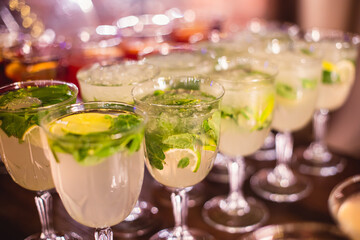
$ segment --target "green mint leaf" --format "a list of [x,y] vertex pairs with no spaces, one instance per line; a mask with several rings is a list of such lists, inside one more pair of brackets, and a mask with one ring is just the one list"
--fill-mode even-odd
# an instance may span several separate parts
[[149,134],[145,133],[145,137],[146,151],[147,156],[151,165],[156,168],[160,170],[164,169],[163,168],[163,164],[165,159],[165,155],[162,148],[163,143],[162,145],[161,139],[158,135],[154,134]]
[[316,79],[310,79],[305,78],[301,79],[302,83],[302,87],[306,89],[313,89],[317,86],[317,82]]
[[154,92],[154,96],[159,96],[164,94],[164,91],[162,90],[155,90]]
[[164,145],[165,144],[167,145],[171,148],[179,148],[183,149],[188,148],[194,148],[196,137],[194,134],[188,133],[183,133],[181,134],[177,134],[169,136],[162,141]]
[[303,48],[299,50],[301,51],[301,52],[306,55],[311,56],[313,55],[313,52],[306,48]]
[[280,96],[291,100],[295,100],[297,96],[296,90],[290,86],[284,83],[277,83],[276,86],[276,93]]
[[177,167],[180,168],[184,168],[188,166],[189,165],[190,161],[189,157],[185,157],[181,159],[178,163]]
[[340,78],[339,76],[336,72],[332,71],[323,70],[322,78],[322,82],[325,84],[331,84],[338,83],[340,82]]

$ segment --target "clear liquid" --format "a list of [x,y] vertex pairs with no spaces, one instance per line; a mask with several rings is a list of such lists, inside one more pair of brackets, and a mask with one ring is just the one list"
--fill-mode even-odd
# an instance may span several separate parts
[[[46,156],[46,152],[48,149],[47,143],[42,141],[37,131],[37,130],[32,130],[23,143],[19,143],[19,139],[12,137],[8,137],[0,128],[0,147],[2,159],[9,173],[15,182],[25,189],[36,191],[42,191],[54,188],[54,184],[52,178],[50,168],[50,163]],[[33,142],[28,139],[36,139],[39,141]],[[43,135],[41,128],[37,126],[38,129]],[[33,136],[29,135],[33,134]]]
[[129,215],[137,200],[142,186],[144,169],[143,154],[141,150],[129,156],[124,153],[119,152],[105,159],[99,164],[92,166],[83,166],[76,162],[72,155],[63,153],[57,153],[60,162],[56,162],[51,156],[51,168],[56,188],[67,211],[73,219],[80,223],[89,227],[100,228],[115,225],[122,221]]

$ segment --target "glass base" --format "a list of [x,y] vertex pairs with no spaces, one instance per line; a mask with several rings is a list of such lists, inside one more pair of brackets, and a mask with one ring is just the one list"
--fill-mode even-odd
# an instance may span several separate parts
[[145,235],[154,231],[160,226],[160,222],[158,216],[158,209],[148,202],[144,201],[139,201],[137,207],[140,208],[137,213],[135,213],[132,219],[131,214],[122,222],[116,225],[111,227],[113,232],[114,237],[125,238],[130,238],[139,237]]
[[299,175],[294,173],[295,180],[293,183],[285,185],[285,184],[281,185],[280,183],[275,184],[275,183],[269,181],[269,176],[273,170],[271,169],[262,169],[255,174],[251,177],[250,182],[252,188],[255,193],[264,198],[271,201],[276,202],[294,202],[300,200],[309,195],[311,190],[312,186],[309,180]]
[[247,198],[248,207],[247,212],[237,213],[227,211],[221,208],[222,203],[226,200],[226,196],[218,196],[206,202],[202,211],[203,219],[204,217],[205,222],[219,230],[231,233],[242,233],[249,232],[257,228],[267,221],[269,214],[267,209],[263,203],[257,201],[253,198]]
[[63,233],[55,232],[51,237],[47,237],[40,233],[34,234],[24,239],[25,240],[82,240],[84,239],[77,234],[73,232],[69,232]]
[[166,229],[162,230],[156,234],[151,237],[150,240],[215,240],[215,238],[211,235],[210,234],[200,230],[196,229],[191,229],[191,228],[184,231],[179,234],[180,233],[174,230],[178,230],[174,228],[168,228],[170,229]]
[[335,175],[341,173],[344,169],[346,165],[346,160],[345,158],[327,151],[320,155],[324,157],[316,157],[311,148],[306,149],[301,151],[302,152],[297,159],[294,165],[301,173],[310,175],[326,177]]
[[[205,193],[205,188],[204,183],[200,182],[192,187],[186,188],[188,189],[187,193],[188,197],[188,207],[193,207],[202,205],[204,203],[206,194]],[[155,198],[158,203],[164,206],[171,207],[172,207],[171,198],[172,189],[159,184],[157,184],[159,185],[154,189],[156,197]]]

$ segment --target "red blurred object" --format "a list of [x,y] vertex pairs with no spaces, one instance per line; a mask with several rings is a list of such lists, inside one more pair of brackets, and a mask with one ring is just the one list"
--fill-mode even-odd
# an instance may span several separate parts
[[[112,60],[121,60],[124,56],[124,51],[120,48],[121,38],[117,33],[113,34],[105,34],[101,35],[101,30],[97,30],[94,28],[89,29],[82,29],[73,41],[73,45],[67,58],[67,75],[66,77],[67,81],[73,83],[79,87],[79,92],[81,91],[76,75],[79,69],[85,66],[98,62]],[[108,26],[111,28],[114,26]]]

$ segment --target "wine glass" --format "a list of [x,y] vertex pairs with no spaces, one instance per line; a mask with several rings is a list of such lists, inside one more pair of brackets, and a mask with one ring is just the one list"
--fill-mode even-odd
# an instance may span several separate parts
[[54,80],[35,80],[37,81],[20,82],[9,84],[0,88],[1,99],[0,102],[0,119],[1,123],[0,130],[0,150],[2,159],[10,175],[15,182],[22,187],[32,191],[36,191],[35,201],[39,215],[41,224],[41,233],[35,234],[26,238],[27,240],[40,239],[45,240],[54,239],[83,239],[74,233],[59,233],[54,230],[52,212],[52,199],[51,190],[54,186],[50,169],[49,161],[45,153],[48,148],[46,142],[42,141],[40,137],[43,133],[39,125],[39,121],[44,113],[52,111],[60,107],[75,103],[78,91],[77,87],[73,84],[63,82]]
[[113,233],[110,227],[124,220],[129,214],[135,205],[141,190],[144,172],[144,166],[142,146],[144,127],[146,120],[144,113],[132,105],[116,102],[90,102],[70,105],[66,108],[60,108],[50,113],[43,118],[41,125],[45,130],[50,149],[47,153],[50,160],[51,170],[56,189],[69,215],[78,222],[89,227],[96,228],[94,236],[96,240],[113,240]]
[[[159,70],[156,66],[139,61],[103,61],[80,69],[77,74],[77,78],[81,89],[81,97],[84,102],[93,101],[115,101],[124,102],[130,104],[133,102],[131,91],[134,86],[148,80],[151,80],[159,74]],[[158,212],[158,209],[148,202],[143,200],[139,200],[130,215],[121,223],[113,227],[114,235],[124,237],[133,237],[143,235],[148,233],[158,226],[158,222],[156,216]]]
[[[159,67],[160,71],[159,76],[163,77],[174,76],[186,76],[205,75],[212,71],[215,64],[215,61],[207,49],[198,49],[191,46],[175,46],[163,45],[150,54],[146,54],[142,57],[145,62]],[[192,207],[203,203],[204,199],[204,188],[201,183],[194,186],[191,186],[187,188],[189,200],[189,206]],[[157,199],[162,203],[169,204],[170,194],[173,190],[161,185],[160,189],[161,195],[160,193]]]
[[360,224],[359,220],[360,208],[360,175],[354,175],[344,180],[340,183],[334,187],[330,194],[328,202],[329,207],[331,215],[336,221],[339,225],[340,229],[350,238],[355,240],[360,239]]
[[315,138],[313,142],[303,151],[302,157],[298,158],[297,167],[301,173],[324,177],[335,175],[343,171],[347,162],[344,157],[335,154],[329,151],[326,143],[327,123],[329,119],[330,112],[340,108],[346,100],[352,88],[355,78],[355,69],[358,52],[358,47],[360,43],[360,36],[339,31],[314,28],[305,32],[304,38],[309,44],[309,48],[317,48],[321,50],[323,55],[322,62],[322,80],[319,87],[319,95],[316,106],[316,110],[313,116],[313,127]]
[[276,78],[275,82],[276,94],[276,104],[272,126],[277,132],[275,138],[275,142],[277,162],[275,169],[262,169],[252,176],[250,182],[253,190],[259,195],[269,200],[277,202],[292,202],[300,200],[309,194],[311,189],[311,184],[308,179],[292,171],[290,165],[292,160],[293,144],[293,140],[291,132],[301,129],[309,122],[314,111],[318,93],[318,88],[321,77],[321,61],[314,56],[310,56],[301,52],[291,51],[284,51],[277,54],[272,54],[269,56],[279,67],[279,73]]
[[254,58],[224,58],[219,61],[219,70],[211,74],[212,78],[223,85],[225,89],[225,93],[221,107],[221,126],[219,151],[225,157],[229,174],[230,191],[228,196],[217,196],[206,202],[202,212],[205,221],[212,226],[220,230],[232,233],[238,233],[251,231],[266,221],[268,217],[268,211],[264,204],[252,198],[245,199],[241,189],[245,178],[245,166],[244,157],[252,154],[261,147],[270,130],[275,100],[274,78],[277,73],[277,67],[266,60],[262,60]]
[[187,188],[196,184],[203,180],[211,170],[216,155],[219,139],[220,117],[220,101],[224,93],[223,87],[219,84],[206,78],[186,76],[180,77],[163,77],[135,86],[132,92],[136,106],[147,112],[149,119],[145,133],[145,150],[146,166],[153,178],[163,185],[172,189],[171,199],[175,221],[175,227],[162,230],[150,238],[151,240],[160,239],[214,239],[211,235],[197,229],[188,228],[186,222],[188,207],[188,201]]

